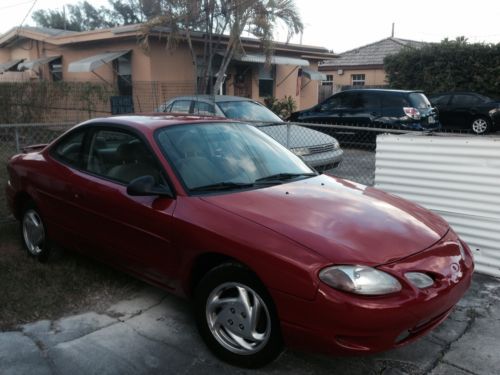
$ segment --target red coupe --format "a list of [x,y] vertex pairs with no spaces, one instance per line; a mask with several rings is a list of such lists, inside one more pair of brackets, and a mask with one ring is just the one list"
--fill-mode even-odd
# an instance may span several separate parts
[[179,295],[194,298],[196,319],[201,336],[213,352],[223,360],[244,367],[262,366],[277,357],[285,345],[337,355],[375,352],[401,346],[423,335],[443,321],[469,287],[474,266],[470,250],[442,218],[415,204],[373,188],[325,175],[319,175],[288,150],[253,126],[228,120],[164,116],[128,116],[96,119],[78,125],[48,145],[33,146],[10,160],[8,165],[9,179],[6,190],[10,208],[21,224],[23,240],[29,254],[41,260],[46,259],[52,243],[87,254]]

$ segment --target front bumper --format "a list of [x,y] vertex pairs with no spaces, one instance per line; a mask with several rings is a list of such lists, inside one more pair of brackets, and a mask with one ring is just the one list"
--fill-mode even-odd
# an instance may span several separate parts
[[334,151],[318,153],[306,155],[302,156],[302,159],[310,166],[315,168],[329,166],[338,166],[342,160],[343,156],[343,149],[338,149]]
[[[351,355],[384,351],[404,345],[427,333],[443,321],[470,286],[474,266],[470,250],[466,248],[464,259],[456,245],[456,236],[451,230],[447,236],[430,249],[399,262],[378,267],[397,277],[403,285],[403,291],[392,295],[365,297],[342,292],[321,283],[315,301],[301,300],[273,292],[282,324],[282,330],[287,345],[303,350],[319,352],[335,355]],[[425,272],[433,276],[435,283],[432,287],[422,290],[412,286],[404,277],[404,273],[412,270]]]

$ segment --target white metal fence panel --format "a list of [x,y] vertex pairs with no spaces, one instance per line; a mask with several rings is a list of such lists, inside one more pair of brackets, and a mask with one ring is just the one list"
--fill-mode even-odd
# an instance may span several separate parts
[[402,196],[436,212],[445,218],[455,230],[469,245],[475,255],[476,271],[500,277],[500,137],[496,136],[422,135],[406,134],[408,135],[379,135],[377,139],[375,186],[388,192]]

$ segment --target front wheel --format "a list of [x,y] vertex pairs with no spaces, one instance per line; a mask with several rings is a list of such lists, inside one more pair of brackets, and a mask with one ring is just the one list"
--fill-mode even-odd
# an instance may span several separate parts
[[49,251],[48,240],[44,223],[36,206],[30,202],[24,207],[22,215],[21,226],[23,244],[29,255],[40,261],[45,261],[48,257]]
[[206,344],[217,357],[233,365],[250,368],[260,367],[272,361],[282,352],[283,346],[279,323],[273,301],[265,288],[255,275],[248,269],[238,264],[228,263],[214,268],[201,280],[196,290],[195,298],[196,310],[196,319],[199,331]]
[[476,134],[483,134],[487,133],[490,129],[490,123],[488,119],[481,117],[480,117],[473,119],[473,120],[471,124],[472,131]]

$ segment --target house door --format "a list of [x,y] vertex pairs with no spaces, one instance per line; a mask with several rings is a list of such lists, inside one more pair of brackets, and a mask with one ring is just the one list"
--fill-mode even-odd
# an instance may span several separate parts
[[234,83],[234,95],[237,96],[251,98],[252,96],[252,70],[250,66],[237,66],[236,69],[236,73]]

